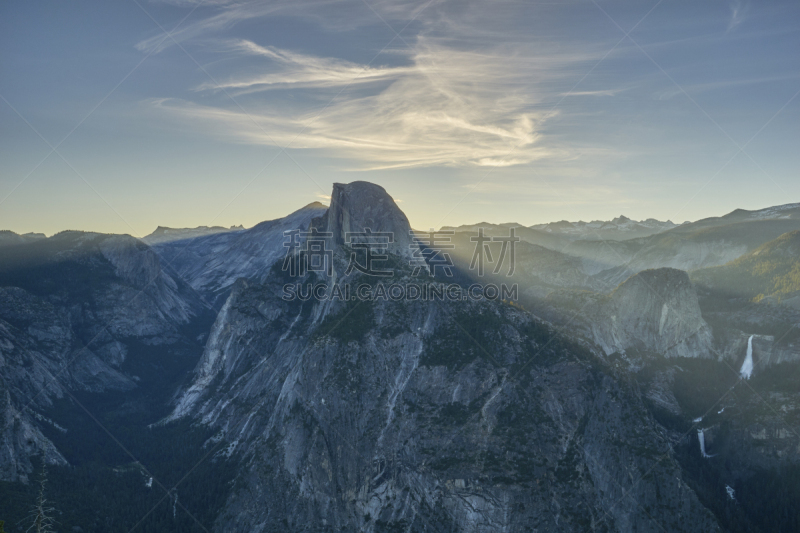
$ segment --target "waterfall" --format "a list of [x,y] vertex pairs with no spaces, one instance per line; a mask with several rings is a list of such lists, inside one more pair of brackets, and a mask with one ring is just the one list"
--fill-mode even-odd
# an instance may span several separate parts
[[747,350],[746,357],[740,371],[741,378],[748,379],[751,377],[753,370],[753,359],[752,354],[753,350],[752,345],[754,335],[751,335],[748,340],[748,345]]
[[705,446],[704,429],[697,429],[698,437],[701,454],[703,458],[708,458],[715,457],[712,455],[708,455],[706,452]]

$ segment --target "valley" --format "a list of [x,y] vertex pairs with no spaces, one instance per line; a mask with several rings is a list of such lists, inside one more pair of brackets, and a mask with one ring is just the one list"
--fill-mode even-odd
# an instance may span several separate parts
[[[800,203],[676,224],[649,219],[538,224],[486,223],[440,229],[435,239],[414,228],[390,194],[378,185],[358,181],[334,185],[329,206],[314,202],[284,217],[251,227],[162,228],[140,240],[129,236],[67,231],[50,237],[0,233],[0,412],[0,516],[7,531],[21,531],[44,463],[61,531],[411,531],[415,532],[566,531],[797,531],[800,514],[791,503],[800,498],[800,245]],[[285,298],[288,283],[382,288],[418,286],[447,294],[451,287],[515,285],[517,298]]]

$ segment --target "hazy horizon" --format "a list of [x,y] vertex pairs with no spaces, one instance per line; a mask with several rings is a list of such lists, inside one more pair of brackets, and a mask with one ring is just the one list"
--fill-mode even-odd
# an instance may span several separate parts
[[[445,224],[434,229],[439,229],[443,227],[455,227],[483,223],[500,225],[505,224],[517,224],[528,227],[567,220],[573,222],[610,221],[620,216],[639,222],[646,220],[646,218],[637,219],[629,216],[625,213],[621,213],[602,219],[581,219],[569,220],[564,218],[530,223],[526,223],[513,220],[489,220],[483,219],[465,222],[461,224]],[[151,234],[161,227],[173,229],[193,229],[203,227],[215,227],[232,228],[241,226],[245,229],[249,229],[260,223],[282,218],[300,209],[316,202],[328,207],[329,203],[322,200],[314,200],[274,218],[266,218],[251,225],[239,224],[226,225],[216,224],[200,224],[196,226],[168,226],[160,223],[150,231],[137,237],[143,237]],[[51,233],[39,232],[23,232],[11,230],[7,228],[0,228],[0,231],[12,231],[20,235],[31,233],[44,234],[48,237],[64,231],[81,231],[103,233],[115,233],[113,232],[104,232],[90,229],[64,228]],[[662,222],[672,222],[678,225],[695,222],[707,218],[722,217],[736,209],[724,213],[712,214],[696,219],[678,221],[666,219],[656,219]],[[753,211],[786,205],[795,204],[800,202],[788,202],[783,204],[764,206],[747,210]],[[411,227],[417,230],[426,230],[429,229],[416,224],[410,219]],[[403,204],[398,204],[399,209],[403,210]]]
[[51,234],[67,228],[144,236],[158,226],[249,225],[282,216],[314,199],[325,199],[332,183],[365,180],[381,185],[396,198],[416,227],[456,226],[483,220],[515,221],[526,225],[561,220],[608,220],[622,213],[631,218],[685,221],[800,200],[798,135],[800,69],[800,6],[791,2],[650,3],[571,1],[554,4],[451,2],[372,4],[361,1],[243,2],[166,0],[117,4],[85,4],[76,10],[57,2],[6,4],[0,9],[0,139],[0,229]]

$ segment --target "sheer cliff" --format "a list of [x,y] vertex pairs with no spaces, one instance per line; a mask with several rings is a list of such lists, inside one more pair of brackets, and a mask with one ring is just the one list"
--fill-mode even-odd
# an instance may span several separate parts
[[[190,384],[177,397],[173,413],[164,422],[187,419],[219,431],[208,445],[217,456],[236,457],[240,465],[232,492],[215,526],[228,531],[404,530],[409,531],[506,531],[553,530],[660,531],[663,523],[685,531],[716,531],[716,520],[684,483],[664,431],[652,419],[636,388],[619,379],[588,346],[560,335],[547,323],[514,306],[498,301],[461,301],[376,298],[345,301],[285,298],[284,283],[368,284],[377,293],[378,281],[357,273],[343,275],[350,253],[340,247],[334,250],[334,275],[291,278],[276,265],[264,282],[238,281],[221,310]],[[352,221],[382,229],[404,227],[403,219],[385,207],[370,217],[350,217],[349,231],[363,231]],[[391,284],[438,285],[426,275],[414,277],[402,259],[394,266]]]

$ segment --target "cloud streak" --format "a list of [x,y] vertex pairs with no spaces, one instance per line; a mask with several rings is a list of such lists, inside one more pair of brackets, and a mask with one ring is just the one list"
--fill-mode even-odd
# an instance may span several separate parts
[[200,85],[197,90],[212,90],[231,89],[241,92],[253,92],[278,88],[319,88],[343,86],[368,83],[385,80],[394,80],[403,75],[409,73],[412,69],[402,68],[378,68],[334,58],[325,58],[292,52],[271,47],[263,47],[247,40],[226,41],[225,46],[232,51],[247,55],[260,57],[269,60],[274,68],[271,72],[232,78],[218,84],[209,81]]
[[178,43],[202,36],[228,29],[243,21],[275,14],[290,7],[291,3],[278,0],[274,2],[257,2],[234,3],[197,0],[174,0],[166,3],[187,7],[195,4],[212,9],[214,13],[195,22],[184,24],[177,30],[171,33],[171,38],[165,40],[163,32],[158,32],[153,36],[136,43],[135,48],[140,51],[158,53]]
[[[246,115],[238,106],[200,104],[174,99],[153,101],[160,110],[232,141],[259,144],[277,143],[283,147],[329,150],[332,156],[351,160],[357,170],[436,166],[514,166],[546,158],[570,156],[565,149],[543,143],[541,131],[545,121],[555,115],[542,102],[551,95],[545,87],[559,80],[573,66],[589,59],[582,54],[537,55],[531,50],[510,55],[507,50],[474,52],[456,49],[423,37],[405,65],[385,67],[372,67],[338,59],[312,56],[260,45],[244,40],[226,43],[226,49],[264,60],[265,73],[231,77],[220,85],[226,89],[244,92],[289,89],[294,97],[299,89],[308,89],[327,96],[310,100],[316,104],[283,111],[262,101],[249,99],[247,108],[260,110]],[[220,89],[215,84],[205,83],[196,90],[211,93]],[[353,86],[382,82],[366,91]],[[329,105],[320,108],[319,102],[336,95]]]
[[732,31],[742,23],[747,17],[749,10],[749,4],[741,0],[734,0],[730,6],[730,17],[727,29],[728,32]]
[[[198,5],[198,13],[202,14],[198,20],[185,24],[171,35],[171,39],[163,40],[163,32],[142,40],[135,45],[139,51],[158,53],[179,43],[201,37],[206,37],[232,29],[241,23],[276,15],[291,16],[314,20],[322,26],[341,29],[376,23],[376,16],[362,0],[163,0],[162,3],[185,7]],[[414,19],[423,11],[428,11],[443,0],[433,0],[426,2],[400,0],[391,2],[379,3],[373,1],[369,2],[385,21],[408,21]]]

